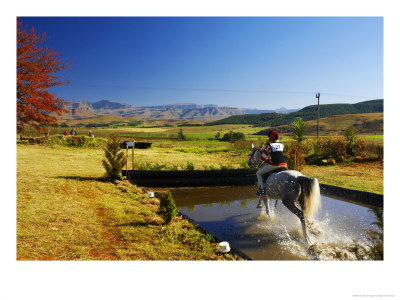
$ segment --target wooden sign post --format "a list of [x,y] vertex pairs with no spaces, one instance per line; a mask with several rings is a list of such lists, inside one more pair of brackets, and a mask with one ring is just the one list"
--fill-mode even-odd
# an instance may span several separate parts
[[132,170],[134,170],[134,153],[135,143],[134,141],[132,142],[125,141],[124,143],[126,148],[126,153],[127,157],[126,164],[126,176],[128,179],[128,149],[132,149]]

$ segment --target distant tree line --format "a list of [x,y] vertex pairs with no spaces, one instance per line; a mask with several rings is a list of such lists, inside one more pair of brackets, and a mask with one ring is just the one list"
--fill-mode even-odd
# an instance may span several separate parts
[[223,141],[232,142],[232,143],[240,140],[244,140],[245,139],[245,135],[243,133],[239,132],[228,131],[230,132],[226,133],[221,137],[221,135],[219,132],[215,135],[215,139]]

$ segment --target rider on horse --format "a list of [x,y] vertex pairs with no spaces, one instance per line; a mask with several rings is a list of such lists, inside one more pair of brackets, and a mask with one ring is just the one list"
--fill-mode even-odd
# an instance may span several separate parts
[[268,132],[269,142],[265,148],[264,148],[260,157],[261,165],[256,173],[258,181],[259,190],[257,191],[257,195],[261,195],[266,193],[264,183],[265,181],[262,176],[278,169],[287,169],[287,164],[285,158],[283,154],[283,144],[279,142],[279,133],[275,130]]

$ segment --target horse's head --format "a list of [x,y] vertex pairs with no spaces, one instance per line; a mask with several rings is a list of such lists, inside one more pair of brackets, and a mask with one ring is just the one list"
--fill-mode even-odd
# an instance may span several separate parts
[[252,145],[252,151],[249,155],[249,157],[248,162],[247,162],[250,167],[258,167],[260,163],[261,147],[255,147],[253,143]]

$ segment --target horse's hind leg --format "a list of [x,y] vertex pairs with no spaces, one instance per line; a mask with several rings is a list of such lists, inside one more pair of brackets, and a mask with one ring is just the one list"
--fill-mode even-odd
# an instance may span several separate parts
[[311,244],[310,240],[307,234],[306,229],[305,221],[303,212],[295,206],[293,202],[289,201],[285,201],[283,198],[283,204],[293,213],[299,218],[302,226],[303,234],[305,239],[308,244]]

